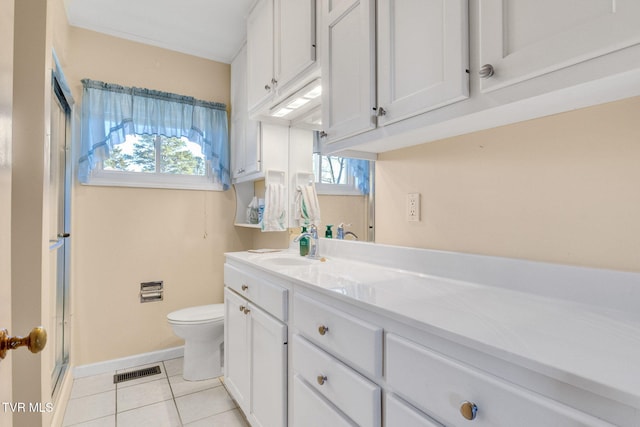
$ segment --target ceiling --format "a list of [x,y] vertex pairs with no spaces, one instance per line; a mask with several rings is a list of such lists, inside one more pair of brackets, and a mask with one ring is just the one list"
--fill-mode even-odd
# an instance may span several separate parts
[[245,19],[251,6],[255,0],[64,0],[68,20],[70,25],[95,31],[141,43],[176,51],[229,64],[240,48],[246,36]]

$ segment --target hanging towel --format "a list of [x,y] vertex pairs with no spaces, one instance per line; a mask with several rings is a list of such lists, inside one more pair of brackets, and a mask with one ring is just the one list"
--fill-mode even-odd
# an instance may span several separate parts
[[265,202],[261,227],[262,231],[268,232],[273,231],[286,231],[286,194],[284,185],[279,183],[269,183],[266,185],[265,198]]
[[314,183],[312,182],[307,185],[298,185],[297,190],[296,199],[295,203],[296,207],[296,213],[295,218],[297,219],[300,226],[307,226],[312,225],[320,226],[320,209]]

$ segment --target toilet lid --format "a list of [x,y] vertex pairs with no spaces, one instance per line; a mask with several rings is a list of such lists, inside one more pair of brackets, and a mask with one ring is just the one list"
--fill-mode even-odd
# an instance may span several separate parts
[[220,319],[224,317],[224,304],[212,304],[210,305],[196,306],[183,309],[172,312],[167,315],[168,321],[183,322],[202,322],[210,320]]

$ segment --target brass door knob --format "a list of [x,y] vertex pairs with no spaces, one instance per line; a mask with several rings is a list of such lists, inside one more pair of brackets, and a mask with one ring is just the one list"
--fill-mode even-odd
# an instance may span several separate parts
[[47,340],[47,335],[46,330],[42,327],[36,327],[31,330],[28,336],[24,337],[14,336],[16,337],[10,337],[6,329],[0,330],[0,359],[4,359],[8,350],[12,350],[22,346],[27,346],[32,353],[37,353],[41,351],[45,348]]
[[465,402],[462,402],[460,408],[460,412],[465,419],[470,420],[474,420],[476,417],[477,411],[478,409],[476,404],[472,402],[467,401],[463,401]]

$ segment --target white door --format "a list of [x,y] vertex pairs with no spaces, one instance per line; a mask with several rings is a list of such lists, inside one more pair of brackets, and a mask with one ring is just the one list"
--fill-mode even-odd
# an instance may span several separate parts
[[276,82],[274,74],[273,58],[274,40],[273,22],[274,16],[274,0],[259,0],[247,19],[247,79],[248,111],[252,110],[258,106],[270,96],[274,89]]
[[378,67],[377,86],[378,108],[383,108],[385,113],[378,116],[378,127],[467,98],[469,94],[468,53],[468,0],[377,0],[377,57]]
[[278,82],[278,87],[283,88],[296,76],[315,63],[316,59],[316,4],[315,0],[278,0],[276,37],[278,41],[278,52],[276,56],[276,74]]
[[479,8],[480,22],[480,65],[491,64],[496,74],[481,80],[481,90],[487,91],[528,79],[627,47],[640,42],[640,0],[481,0]]
[[224,342],[225,355],[224,359],[225,379],[225,384],[233,397],[245,414],[249,414],[249,401],[250,397],[249,388],[249,353],[248,324],[247,315],[244,311],[248,304],[246,300],[225,287],[225,311]]
[[249,304],[251,363],[251,417],[257,422],[256,426],[267,427],[283,427],[287,425],[286,419],[287,385],[287,326],[253,305]]
[[375,128],[375,65],[375,0],[344,0],[339,2],[331,1],[322,1],[322,78],[323,92],[322,96],[323,128],[327,135],[327,142],[331,142]]
[[[10,333],[13,332],[11,328],[11,184],[12,110],[13,74],[13,40],[14,18],[14,0],[0,0],[0,56],[0,329],[7,329]],[[9,357],[5,360],[0,362],[0,402],[12,402],[12,373],[11,358]],[[0,411],[0,425],[12,426],[12,416],[10,411]]]

